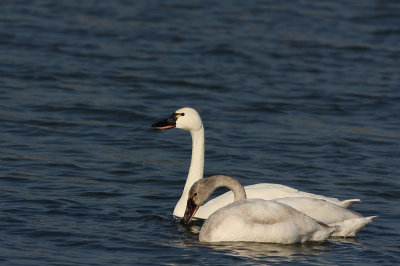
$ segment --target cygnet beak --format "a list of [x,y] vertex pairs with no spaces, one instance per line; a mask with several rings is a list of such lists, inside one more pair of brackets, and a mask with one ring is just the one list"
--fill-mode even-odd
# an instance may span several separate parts
[[188,224],[193,218],[199,207],[199,206],[195,204],[192,198],[190,198],[189,200],[188,198],[186,209],[184,215],[184,217],[182,219],[185,224]]

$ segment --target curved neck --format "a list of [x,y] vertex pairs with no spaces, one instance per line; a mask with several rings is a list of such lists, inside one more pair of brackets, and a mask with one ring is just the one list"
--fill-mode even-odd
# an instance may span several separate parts
[[206,185],[209,195],[208,193],[207,198],[219,187],[226,187],[233,191],[234,197],[234,201],[237,201],[242,200],[247,198],[245,190],[243,186],[235,179],[229,176],[223,175],[215,175],[200,181]]

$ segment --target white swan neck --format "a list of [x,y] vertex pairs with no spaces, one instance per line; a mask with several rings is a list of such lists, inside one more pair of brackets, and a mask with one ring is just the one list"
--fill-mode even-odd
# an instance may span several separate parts
[[190,131],[192,138],[192,153],[190,166],[189,171],[184,188],[182,195],[180,199],[175,207],[174,211],[174,215],[182,218],[185,210],[188,197],[188,193],[192,185],[197,181],[203,178],[204,168],[204,155],[205,151],[204,136],[204,129],[203,124],[200,129],[195,131]]
[[204,168],[204,156],[205,152],[204,135],[204,127],[200,127],[202,128],[198,131],[190,132],[192,137],[192,153],[190,166],[188,176],[185,184],[184,191],[187,193],[195,182],[203,178]]

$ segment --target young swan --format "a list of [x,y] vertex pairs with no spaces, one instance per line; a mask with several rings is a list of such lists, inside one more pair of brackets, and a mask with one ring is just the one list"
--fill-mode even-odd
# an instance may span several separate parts
[[223,186],[232,190],[234,195],[234,202],[218,210],[209,216],[203,225],[200,232],[199,239],[202,242],[243,241],[261,242],[287,244],[309,241],[325,241],[336,229],[314,220],[289,206],[278,202],[260,199],[246,199],[246,194],[242,185],[236,180],[231,177],[223,175],[215,175],[208,178],[202,179],[193,184],[189,192],[186,210],[183,219],[186,224],[190,222],[198,209],[212,193],[217,188]]

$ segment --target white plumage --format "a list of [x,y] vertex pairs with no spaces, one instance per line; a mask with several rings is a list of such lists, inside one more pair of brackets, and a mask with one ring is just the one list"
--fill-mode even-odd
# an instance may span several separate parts
[[[204,166],[204,129],[202,121],[197,111],[192,108],[186,107],[178,110],[167,119],[154,124],[153,127],[157,129],[169,129],[174,127],[189,131],[192,137],[192,156],[189,171],[183,192],[174,210],[173,215],[177,217],[183,217],[186,205],[188,192],[191,186],[197,181],[203,178]],[[332,203],[345,208],[349,207],[352,203],[361,201],[358,199],[353,199],[341,201],[335,198],[304,192],[281,184],[260,183],[254,185],[246,186],[245,188],[248,198],[258,198],[268,200],[279,198],[292,197],[306,197],[325,200]],[[233,202],[233,196],[232,192],[228,192],[208,202],[204,205],[200,207],[195,217],[198,218],[207,219],[213,212],[226,205]]]

